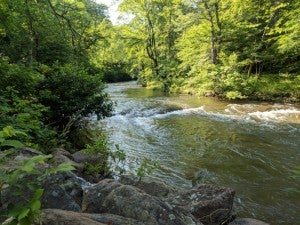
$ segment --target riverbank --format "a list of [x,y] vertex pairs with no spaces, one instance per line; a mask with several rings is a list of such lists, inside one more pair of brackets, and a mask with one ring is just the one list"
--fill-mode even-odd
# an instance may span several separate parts
[[[144,225],[213,225],[226,224],[233,225],[237,224],[242,225],[268,225],[265,223],[252,219],[236,219],[232,210],[233,206],[234,190],[230,188],[226,188],[210,185],[198,185],[192,188],[186,189],[176,189],[154,179],[145,178],[141,179],[129,176],[122,176],[118,181],[110,179],[103,179],[96,183],[90,183],[70,172],[59,172],[55,174],[47,176],[42,182],[43,193],[41,197],[41,206],[42,214],[41,221],[35,224],[57,225],[62,223],[66,225],[84,225],[88,224],[99,225],[104,224],[127,225],[137,224]],[[1,191],[0,206],[1,212],[6,211],[9,205],[21,204],[29,201],[32,194],[30,190],[23,190],[21,195],[12,195],[13,190],[6,187]],[[57,163],[67,162],[77,167],[76,173],[81,173],[77,170],[85,165],[79,166],[75,158],[62,149],[51,150],[55,153],[53,160],[47,167],[51,167]],[[25,158],[30,159],[37,156],[42,156],[42,153],[28,148],[18,149],[19,153],[8,166],[16,166],[18,161]],[[9,219],[2,224],[8,224]]]
[[198,80],[192,77],[189,77],[185,79],[175,79],[167,85],[162,82],[153,81],[148,83],[145,83],[144,86],[150,89],[154,89],[164,91],[171,93],[175,93],[188,94],[197,96],[216,97],[220,99],[229,100],[254,101],[286,103],[300,103],[300,76],[291,76],[284,74],[269,74],[258,76],[249,76],[240,74],[239,76],[230,78],[236,81],[230,80],[230,84],[228,80],[222,80],[211,82],[206,81],[206,83],[200,79]]

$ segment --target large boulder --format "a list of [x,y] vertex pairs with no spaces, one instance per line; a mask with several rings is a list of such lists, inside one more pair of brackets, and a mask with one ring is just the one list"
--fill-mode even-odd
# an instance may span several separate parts
[[126,175],[122,175],[119,181],[123,184],[134,186],[144,191],[148,194],[154,196],[162,198],[164,198],[170,195],[171,194],[176,192],[176,190],[167,185],[163,182],[156,180],[152,178],[146,177],[142,179],[138,178],[138,177]]
[[78,212],[81,211],[81,206],[83,193],[82,184],[82,180],[74,174],[70,172],[57,173],[59,174],[52,175],[46,179],[43,185],[44,193],[41,199],[42,204],[42,208],[50,208],[61,209]]
[[125,185],[112,179],[106,179],[91,187],[84,192],[82,207],[82,211],[86,213],[106,213],[113,214],[137,220],[148,225],[185,225],[189,224],[194,225],[201,224],[188,212],[183,210],[179,211],[173,208],[166,202],[155,196],[151,196],[142,190],[130,185]]
[[233,189],[229,188],[222,188],[210,185],[199,185],[189,190],[184,190],[177,193],[171,195],[167,200],[173,207],[177,207],[181,209],[189,212],[203,223],[208,225],[219,224],[223,224],[232,218],[231,212],[233,204],[234,195],[235,193]]

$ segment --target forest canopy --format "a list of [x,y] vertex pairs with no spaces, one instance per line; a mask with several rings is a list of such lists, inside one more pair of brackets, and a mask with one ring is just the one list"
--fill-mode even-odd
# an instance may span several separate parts
[[104,69],[92,63],[98,43],[107,41],[106,31],[111,24],[107,16],[107,7],[90,0],[75,1],[65,0],[0,0],[0,7],[0,95],[1,113],[0,122],[1,129],[8,126],[27,134],[20,139],[29,146],[39,144],[49,147],[60,144],[77,122],[91,114],[95,114],[100,118],[109,115],[113,105],[104,91],[105,87],[103,81]]
[[130,73],[138,78],[140,82],[148,86],[159,87],[171,92],[176,91],[190,93],[206,94],[229,98],[250,98],[262,100],[273,100],[277,98],[288,98],[293,101],[299,101],[300,94],[299,79],[300,61],[299,54],[300,44],[299,1],[293,0],[234,0],[168,0],[164,1],[156,0],[123,0],[120,5],[119,10],[133,15],[133,19],[127,24],[116,27],[118,36],[116,40],[121,44]]

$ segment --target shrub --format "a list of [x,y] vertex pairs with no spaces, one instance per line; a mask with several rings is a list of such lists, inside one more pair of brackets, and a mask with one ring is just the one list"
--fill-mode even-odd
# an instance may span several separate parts
[[46,126],[42,122],[42,114],[47,111],[47,108],[40,104],[34,99],[23,99],[19,97],[19,92],[15,90],[11,87],[7,87],[6,89],[2,90],[2,95],[0,95],[0,116],[0,127],[5,127],[9,126],[13,127],[18,130],[27,134],[28,135],[19,137],[19,140],[23,142],[28,146],[36,148],[37,146],[34,144],[40,144],[44,147],[53,147],[53,145],[49,143],[52,142],[56,134],[53,130]]
[[39,84],[39,99],[42,104],[49,107],[50,111],[47,115],[47,121],[62,130],[68,125],[68,123],[77,121],[89,115],[94,113],[100,118],[107,116],[109,116],[112,109],[112,103],[109,99],[107,94],[104,91],[104,85],[99,76],[93,76],[88,74],[85,70],[73,65],[66,65],[64,66],[56,66],[45,74],[45,79]]
[[4,91],[5,91],[7,87],[10,87],[17,91],[20,97],[27,97],[32,96],[33,93],[37,84],[43,77],[41,74],[31,68],[25,66],[21,64],[15,64],[9,63],[9,59],[2,57],[0,57],[0,84],[1,88],[0,90],[0,94]]
[[86,169],[86,173],[89,174],[98,174],[105,175],[109,173],[110,172],[110,168],[108,162],[110,151],[106,137],[102,135],[92,144],[87,144],[86,149],[84,149],[84,152],[89,156],[98,158],[96,159],[98,160],[91,162],[93,163],[87,162],[85,163]]

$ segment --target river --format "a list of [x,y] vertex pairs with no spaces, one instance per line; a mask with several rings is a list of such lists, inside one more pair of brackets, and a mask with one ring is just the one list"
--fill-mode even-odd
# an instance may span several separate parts
[[[236,189],[235,210],[239,217],[253,217],[267,222],[274,225],[295,225],[300,223],[300,192],[299,178],[294,178],[291,170],[300,164],[300,105],[249,102],[235,103],[222,101],[212,98],[201,98],[184,95],[166,95],[161,92],[149,90],[139,86],[134,82],[108,84],[107,91],[116,104],[113,116],[99,121],[99,125],[105,130],[112,145],[119,144],[129,159],[140,159],[146,158],[157,161],[161,167],[151,175],[176,187],[189,187],[198,183],[215,184],[221,186],[228,186]],[[134,170],[131,166],[128,170]]]

